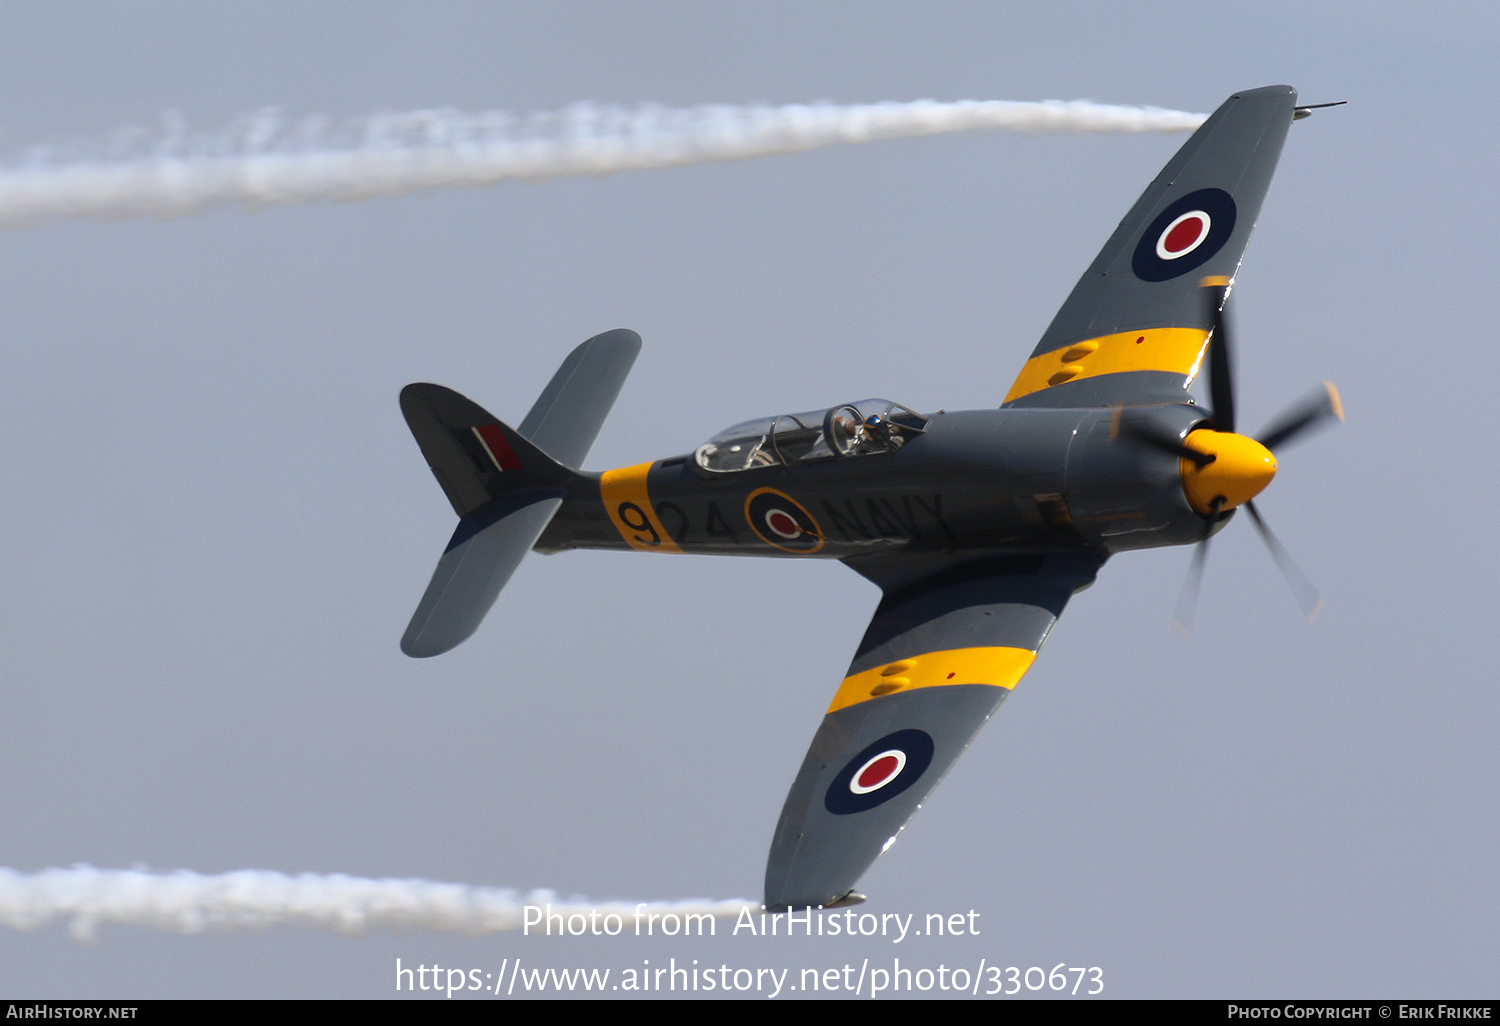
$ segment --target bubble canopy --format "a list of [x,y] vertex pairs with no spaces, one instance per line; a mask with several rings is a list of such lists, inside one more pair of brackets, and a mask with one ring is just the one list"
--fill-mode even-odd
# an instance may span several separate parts
[[805,461],[893,452],[925,429],[930,418],[892,401],[872,398],[819,410],[757,419],[737,424],[719,433],[697,449],[694,460],[701,469],[716,473],[730,473],[765,467],[793,465]]

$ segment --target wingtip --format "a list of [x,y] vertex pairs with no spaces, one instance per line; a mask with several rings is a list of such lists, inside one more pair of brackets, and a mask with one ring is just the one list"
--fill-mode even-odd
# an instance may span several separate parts
[[400,643],[400,650],[407,656],[420,659],[429,658],[446,653],[467,638],[467,634],[461,639],[435,641],[427,635],[424,629],[413,626],[403,636]]
[[642,343],[641,336],[632,329],[624,328],[617,328],[600,333],[588,339],[579,347],[594,345],[604,345],[613,346],[632,353],[638,353]]

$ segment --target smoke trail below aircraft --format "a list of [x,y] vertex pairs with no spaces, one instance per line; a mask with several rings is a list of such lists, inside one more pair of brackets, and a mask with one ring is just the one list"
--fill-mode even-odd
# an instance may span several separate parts
[[748,907],[757,912],[761,906],[745,900],[630,903],[560,899],[551,891],[537,890],[522,894],[513,890],[410,879],[369,879],[343,875],[287,874],[253,869],[208,876],[185,870],[162,874],[131,870],[106,870],[80,866],[26,874],[0,867],[0,924],[25,931],[63,919],[75,941],[94,942],[101,924],[112,923],[149,927],[184,934],[263,928],[285,924],[356,935],[379,929],[451,932],[473,936],[522,929],[525,906],[541,906],[563,917],[599,913],[594,923],[614,925],[609,915],[619,916],[620,934],[634,936],[637,912],[644,931],[652,914],[657,915],[655,932],[660,933],[665,916],[732,918]]
[[446,109],[377,115],[337,122],[316,118],[290,122],[274,110],[265,110],[214,134],[194,134],[175,121],[156,132],[124,131],[100,155],[71,155],[40,146],[0,167],[0,227],[20,227],[58,218],[176,217],[227,203],[251,208],[316,201],[347,202],[443,187],[468,187],[681,166],[793,153],[826,146],[980,130],[1091,133],[1180,132],[1198,127],[1205,115],[1145,107],[1112,106],[1083,101],[924,101],[849,105],[826,103],[773,106],[622,107],[580,103],[555,112],[521,116],[505,112],[465,113]]

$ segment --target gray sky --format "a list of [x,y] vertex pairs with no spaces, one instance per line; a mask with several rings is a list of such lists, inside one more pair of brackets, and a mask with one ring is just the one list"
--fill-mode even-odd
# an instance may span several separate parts
[[[439,660],[406,660],[396,645],[453,522],[401,418],[395,396],[407,381],[441,381],[516,422],[569,348],[601,329],[634,327],[646,346],[588,465],[598,469],[683,452],[737,420],[882,394],[922,410],[996,406],[1058,305],[1118,219],[1183,138],[988,135],[890,142],[733,164],[156,222],[66,223],[0,235],[0,566],[6,715],[0,718],[0,865],[338,872],[533,887],[598,898],[756,897],[780,803],[878,595],[839,564],[580,553],[528,559],[475,639]],[[862,887],[873,912],[980,913],[978,938],[874,939],[552,940],[384,934],[351,940],[296,929],[189,938],[118,926],[80,947],[59,926],[0,934],[0,996],[394,996],[394,961],[493,971],[507,957],[535,966],[640,967],[644,961],[800,969],[854,966],[1101,966],[1108,996],[1496,996],[1497,842],[1491,511],[1497,357],[1482,316],[1495,266],[1494,7],[1448,2],[1350,13],[1331,4],[1267,3],[1248,8],[984,3],[15,3],[0,10],[0,146],[101,136],[172,109],[203,129],[271,104],[295,116],[423,108],[550,110],[576,100],[662,103],[1084,98],[1208,111],[1237,89],[1288,81],[1306,102],[1351,101],[1294,126],[1235,291],[1241,420],[1252,429],[1325,376],[1343,389],[1349,423],[1289,452],[1261,507],[1329,602],[1309,628],[1247,522],[1216,539],[1192,642],[1167,630],[1188,551],[1119,556],[1066,612],[1034,669]]]

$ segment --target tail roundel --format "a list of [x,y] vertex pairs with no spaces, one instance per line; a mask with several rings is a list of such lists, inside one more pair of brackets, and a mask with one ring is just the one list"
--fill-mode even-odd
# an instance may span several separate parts
[[516,431],[470,400],[443,385],[409,384],[401,393],[401,409],[428,464],[460,519],[401,641],[402,652],[414,657],[429,657],[451,650],[475,632],[506,582],[552,520],[597,435],[639,350],[638,335],[622,329],[591,338],[571,353]]

